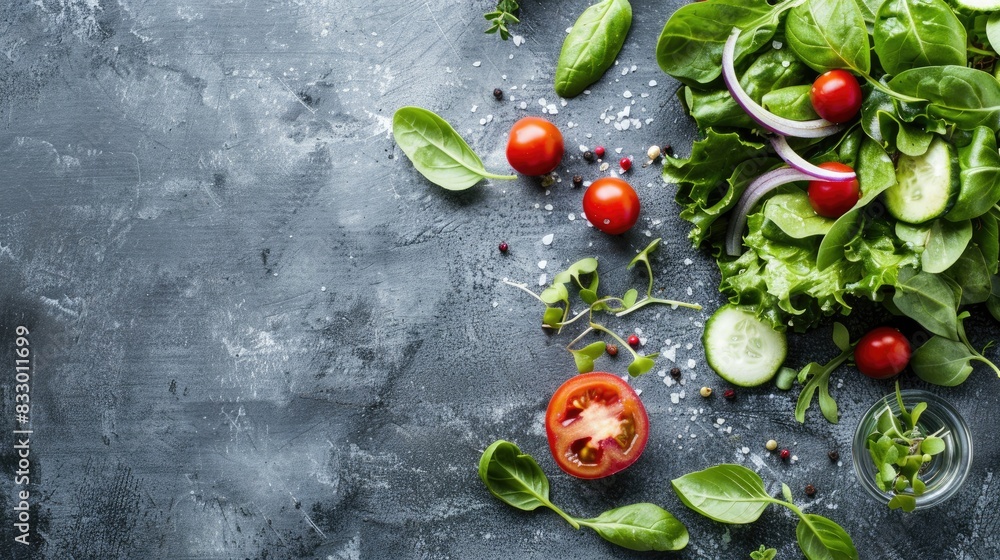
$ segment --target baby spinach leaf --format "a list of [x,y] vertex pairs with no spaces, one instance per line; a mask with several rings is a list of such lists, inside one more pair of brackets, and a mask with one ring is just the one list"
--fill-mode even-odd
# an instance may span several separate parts
[[973,370],[970,361],[974,356],[962,342],[935,335],[914,351],[910,361],[910,367],[919,378],[929,383],[942,386],[957,386],[964,382]]
[[760,101],[762,106],[767,110],[781,117],[799,121],[806,121],[819,118],[813,107],[810,96],[811,84],[782,87],[778,87],[764,94]]
[[892,299],[898,309],[933,333],[955,341],[959,340],[957,310],[959,297],[945,279],[935,274],[922,271],[905,279],[901,277]]
[[796,530],[796,535],[799,546],[805,556],[809,560],[858,560],[858,553],[849,534],[839,525],[831,520],[822,516],[814,514],[802,514]]
[[773,6],[766,0],[715,0],[711,2],[690,3],[681,7],[668,19],[657,42],[656,57],[660,68],[683,83],[695,87],[712,82],[721,75],[721,61],[723,46],[735,26],[742,30],[736,49],[737,64],[771,42],[783,13],[793,6],[803,3],[806,0],[784,0]]
[[509,505],[522,510],[529,511],[542,507],[553,507],[549,499],[549,484],[547,478],[535,460],[529,455],[523,454],[515,444],[500,440],[495,442],[484,451],[479,464],[479,476],[491,494]]
[[819,72],[840,68],[850,69],[864,76],[869,73],[871,65],[870,44],[862,12],[855,0],[809,0],[790,10],[785,25],[786,38],[791,49],[804,63]]
[[958,153],[960,168],[960,189],[957,201],[945,217],[949,220],[956,221],[979,217],[987,212],[1000,201],[1000,157],[994,132],[986,126],[973,129],[970,144],[958,148]]
[[876,89],[866,87],[867,93],[863,101],[861,113],[861,124],[866,134],[886,149],[897,149],[905,155],[916,157],[925,153],[934,137],[933,133],[925,130],[919,124],[902,121],[897,114],[897,106],[893,99],[886,93]]
[[758,519],[769,504],[775,501],[767,492],[759,475],[743,466],[730,464],[722,464],[682,476],[671,481],[672,486],[684,504],[702,515],[721,522],[740,524],[750,523]]
[[[945,271],[961,257],[972,238],[972,225],[970,220],[956,222],[940,219],[934,221],[927,227],[923,245],[925,249],[921,255],[921,266],[924,271],[932,273],[940,273]],[[897,226],[897,232],[899,226],[906,226],[900,222]]]
[[[979,247],[987,264],[990,274],[996,274],[998,270],[998,261],[1000,261],[1000,226],[993,211],[991,211],[979,217],[976,221],[977,225],[974,229],[973,240]],[[993,292],[998,292],[995,288]]]
[[900,112],[904,119],[911,121],[921,115],[945,119],[952,122],[960,129],[971,130],[979,126],[985,126],[994,131],[1000,130],[1000,82],[987,72],[957,65],[916,68],[902,72],[888,81],[888,87],[900,94],[929,101],[926,105],[916,107],[920,110],[909,114]]
[[671,514],[658,506],[648,503],[639,503],[606,511],[594,519],[578,520],[580,525],[594,529],[603,539],[628,549],[638,551],[674,551],[683,549],[688,543],[689,535],[685,526]]
[[821,216],[814,211],[805,192],[798,191],[794,193],[778,194],[768,200],[764,207],[764,214],[767,219],[775,223],[785,234],[798,239],[808,237],[825,235],[832,227],[835,220]]
[[941,65],[965,65],[967,36],[965,28],[953,11],[943,0],[926,0],[919,2],[904,0],[885,0],[878,11],[873,30],[874,48],[885,71],[894,75],[913,68]]
[[993,284],[991,272],[981,250],[975,244],[970,244],[962,255],[944,274],[962,287],[960,305],[966,305],[984,303],[989,299],[993,292]]
[[575,97],[598,80],[614,62],[623,45],[632,22],[632,10],[628,0],[604,0],[587,8],[580,16],[565,39],[557,62],[555,76],[555,92],[562,97]]
[[514,175],[497,175],[486,171],[481,160],[458,133],[444,119],[430,111],[417,107],[402,107],[396,111],[393,117],[393,135],[397,144],[412,162],[415,169],[430,181],[448,190],[465,190],[485,178],[498,179],[517,179]]

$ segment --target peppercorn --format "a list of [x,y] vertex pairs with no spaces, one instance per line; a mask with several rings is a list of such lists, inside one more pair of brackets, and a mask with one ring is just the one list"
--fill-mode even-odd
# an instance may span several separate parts
[[766,442],[765,447],[768,451],[773,451],[777,449],[777,444],[776,440],[772,439]]
[[835,462],[839,461],[840,457],[839,452],[836,450],[831,450],[828,454],[829,459],[834,462]]
[[507,253],[509,249],[509,246],[507,242],[503,241],[499,244],[498,248],[501,253]]
[[804,490],[806,495],[810,497],[814,497],[817,492],[816,488],[812,485],[811,484],[807,484]]
[[582,186],[583,179],[581,175],[574,175],[572,179],[572,183],[574,188],[578,188]]
[[493,91],[493,95],[495,99],[500,100],[503,98],[503,91],[499,88],[495,88]]
[[736,397],[736,393],[734,389],[726,389],[723,395],[726,400],[734,400]]
[[701,396],[706,398],[710,397],[712,393],[712,389],[706,386],[701,388],[699,392]]
[[613,357],[617,356],[619,350],[617,346],[613,344],[608,344],[606,347],[606,351],[609,356]]
[[789,450],[787,449],[782,449],[780,452],[780,458],[783,460],[787,460],[789,459],[791,455]]
[[629,171],[631,167],[632,163],[632,159],[626,156],[620,159],[619,164],[623,171]]
[[670,369],[670,374],[672,378],[676,379],[680,379],[681,377],[681,372],[680,368],[676,367],[674,367]]
[[588,150],[583,153],[583,158],[588,162],[592,162],[596,159],[595,158],[594,152]]
[[602,146],[596,146],[593,151],[598,158],[602,158],[605,154],[605,148]]
[[640,340],[638,336],[634,334],[633,334],[628,337],[627,341],[629,345],[633,348],[637,348],[640,344]]
[[668,144],[663,147],[662,152],[664,154],[670,157],[674,157],[674,151],[671,145],[669,144]]

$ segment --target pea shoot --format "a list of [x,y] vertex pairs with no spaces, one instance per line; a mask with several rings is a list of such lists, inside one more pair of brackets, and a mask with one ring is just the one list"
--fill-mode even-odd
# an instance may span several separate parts
[[[626,267],[630,270],[641,263],[647,273],[648,281],[644,298],[639,299],[639,291],[633,288],[628,290],[620,297],[598,295],[599,278],[597,272],[598,263],[596,258],[581,259],[555,275],[550,286],[537,295],[526,284],[503,280],[506,284],[521,289],[546,305],[542,320],[542,326],[558,331],[586,317],[587,327],[565,347],[572,354],[579,373],[586,373],[594,370],[594,361],[604,354],[608,345],[603,341],[594,342],[581,348],[574,348],[587,335],[596,332],[603,333],[615,341],[619,347],[627,349],[633,358],[627,370],[631,376],[636,377],[646,373],[654,367],[657,353],[643,355],[613,330],[595,320],[595,315],[603,312],[618,317],[622,317],[649,305],[665,305],[674,309],[681,307],[697,310],[702,309],[699,304],[659,298],[652,295],[654,280],[650,256],[659,246],[661,239],[657,238],[638,254]],[[588,307],[571,316],[570,287],[575,287],[578,297]]]

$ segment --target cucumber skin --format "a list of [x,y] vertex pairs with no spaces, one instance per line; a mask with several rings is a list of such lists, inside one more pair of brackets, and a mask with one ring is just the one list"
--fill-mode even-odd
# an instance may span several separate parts
[[[899,187],[898,183],[889,188],[883,194],[886,204],[886,208],[890,215],[900,221],[914,225],[923,224],[944,216],[950,211],[957,201],[961,189],[960,166],[957,149],[954,145],[940,138],[936,138],[928,149],[928,153],[938,142],[943,143],[948,152],[950,169],[949,178],[950,191],[943,210],[936,214],[917,221],[912,221],[906,217],[900,215],[894,204],[890,200],[892,196],[891,192]],[[925,157],[926,154],[917,157]],[[912,157],[905,155],[901,157]]]
[[[773,379],[782,366],[787,355],[787,343],[784,333],[776,331],[768,324],[757,319],[755,315],[734,304],[726,304],[715,311],[711,317],[706,321],[702,336],[702,343],[708,365],[720,377],[733,385],[746,388],[762,386]],[[714,362],[709,347],[708,336],[715,319],[728,310],[735,310],[747,315],[747,319],[752,319],[758,322],[762,328],[772,331],[780,337],[780,357],[771,373],[756,381],[750,383],[738,380],[727,374],[723,374]]]

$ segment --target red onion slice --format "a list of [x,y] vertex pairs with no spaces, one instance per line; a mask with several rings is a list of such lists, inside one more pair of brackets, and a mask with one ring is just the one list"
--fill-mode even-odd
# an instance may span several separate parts
[[737,256],[741,254],[742,240],[742,233],[747,221],[748,214],[763,196],[777,187],[791,182],[815,180],[815,177],[791,167],[782,167],[763,174],[758,177],[746,188],[732,212],[727,232],[726,247],[727,254],[731,256]]
[[796,121],[778,116],[766,110],[751,98],[741,86],[735,71],[735,49],[741,30],[735,27],[724,45],[722,57],[722,73],[726,86],[734,99],[748,115],[762,127],[769,131],[780,135],[807,138],[819,138],[828,136],[843,130],[844,126],[822,119],[818,119],[810,121]]
[[827,181],[831,182],[848,181],[857,177],[855,171],[847,172],[842,172],[825,169],[815,165],[809,162],[792,149],[785,136],[775,136],[770,139],[772,145],[778,155],[790,166],[810,176],[815,180]]

